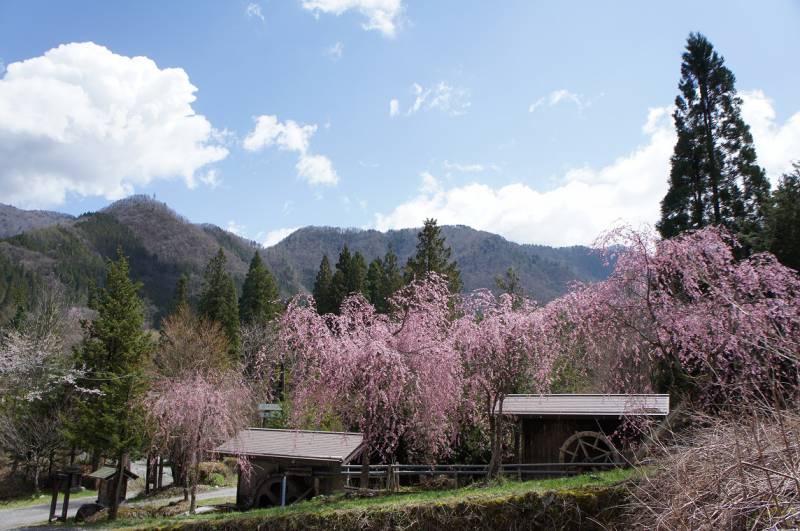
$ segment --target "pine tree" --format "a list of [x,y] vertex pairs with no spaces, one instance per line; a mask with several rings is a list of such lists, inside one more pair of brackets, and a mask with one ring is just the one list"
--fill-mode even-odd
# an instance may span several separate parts
[[390,248],[385,255],[382,262],[384,274],[382,296],[386,301],[399,290],[403,287],[404,283],[402,271],[399,265],[397,256],[391,248]]
[[347,295],[356,293],[360,293],[366,296],[368,290],[367,281],[368,267],[365,258],[360,252],[357,252],[352,256],[351,263],[347,277]]
[[173,313],[177,313],[182,308],[189,308],[188,282],[189,280],[188,276],[184,272],[177,281],[172,303],[172,309]]
[[794,169],[792,173],[783,175],[781,181],[773,194],[772,201],[768,216],[766,236],[766,247],[771,252],[785,265],[794,269],[800,271],[800,161],[794,163]]
[[327,253],[322,258],[318,272],[316,276],[313,291],[313,296],[316,303],[317,310],[320,315],[331,313],[335,313],[336,309],[333,304],[332,289],[332,273]]
[[381,311],[380,307],[382,301],[384,272],[382,262],[380,258],[376,258],[370,262],[367,274],[367,298],[380,313]]
[[[92,305],[99,315],[90,323],[84,324],[84,339],[76,354],[78,365],[86,370],[79,382],[80,387],[98,390],[99,394],[85,393],[77,406],[77,419],[72,425],[71,437],[82,447],[117,458],[118,471],[124,467],[129,453],[138,450],[143,442],[142,438],[146,430],[145,414],[141,407],[141,399],[147,390],[143,370],[145,360],[153,346],[149,335],[143,330],[144,320],[143,304],[138,295],[140,285],[131,281],[127,258],[118,250],[117,260],[107,264],[106,288],[98,291]],[[116,518],[117,506],[115,495],[109,517]],[[119,481],[116,486],[118,493],[121,485]]]
[[369,298],[367,280],[367,266],[364,257],[358,252],[351,254],[349,249],[346,244],[340,253],[332,279],[331,286],[331,296],[330,301],[332,312],[338,314],[341,304],[345,298],[354,293],[360,293]]
[[458,267],[455,261],[450,262],[451,248],[445,244],[445,239],[441,234],[441,230],[435,219],[426,219],[423,228],[418,234],[418,240],[416,248],[416,254],[409,259],[405,267],[405,278],[406,284],[416,278],[421,278],[431,272],[437,273],[447,277],[451,293],[456,293],[461,290],[462,284]]
[[671,161],[670,187],[661,204],[661,217],[658,228],[663,237],[671,237],[687,230],[698,229],[707,225],[723,225],[737,232],[746,240],[755,239],[763,228],[769,197],[769,184],[762,169],[756,162],[756,154],[751,133],[740,112],[741,100],[736,94],[734,74],[724,65],[724,59],[714,51],[712,44],[702,34],[692,33],[688,39],[681,68],[681,78],[673,116],[678,137]]
[[262,324],[271,320],[280,313],[281,309],[277,285],[273,276],[261,259],[259,252],[256,252],[251,261],[250,266],[243,285],[242,296],[239,305],[239,312],[240,320],[243,324],[258,323]]
[[347,245],[345,245],[339,255],[332,278],[331,291],[331,301],[332,313],[338,314],[342,302],[349,292],[349,281],[352,276],[350,271],[352,263],[352,256]]
[[218,253],[210,260],[205,270],[203,288],[200,298],[198,307],[200,315],[217,322],[221,325],[229,342],[229,352],[234,359],[238,354],[240,344],[239,321],[239,312],[236,289],[233,279],[225,270],[226,258],[221,247]]
[[367,276],[367,284],[368,298],[379,313],[388,313],[390,309],[389,299],[398,290],[403,287],[403,278],[402,273],[398,265],[396,253],[389,249],[383,259],[377,258],[373,260],[370,264]]

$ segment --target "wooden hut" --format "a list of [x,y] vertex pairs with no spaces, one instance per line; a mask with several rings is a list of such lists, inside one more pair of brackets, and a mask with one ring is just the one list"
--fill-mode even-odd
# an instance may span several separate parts
[[542,395],[508,395],[502,404],[502,414],[513,418],[517,423],[517,439],[518,459],[520,463],[587,463],[612,464],[621,462],[619,451],[609,438],[620,426],[624,418],[641,416],[652,417],[663,417],[669,414],[669,394],[546,394]]
[[243,455],[249,459],[252,469],[249,475],[239,474],[236,502],[237,508],[244,509],[288,504],[302,499],[320,494],[328,494],[343,487],[344,481],[340,468],[360,455],[364,447],[362,435],[358,433],[250,428],[240,432],[236,437],[216,449],[217,453],[224,455]]
[[[117,470],[117,466],[104,466],[89,475],[88,477],[101,480],[99,485],[97,503],[104,506],[109,507],[113,499],[116,486]],[[119,502],[125,501],[127,494],[127,484],[128,480],[134,480],[139,477],[128,469],[124,469],[124,477],[120,493]]]

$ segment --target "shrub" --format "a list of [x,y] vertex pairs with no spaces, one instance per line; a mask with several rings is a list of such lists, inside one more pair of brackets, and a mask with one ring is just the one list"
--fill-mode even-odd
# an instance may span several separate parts
[[656,530],[691,529],[796,529],[800,522],[800,413],[788,411],[765,410],[729,418],[695,416],[692,430],[677,434],[672,444],[660,447],[661,455],[656,458],[654,468],[632,488],[629,510],[631,525],[638,529]]

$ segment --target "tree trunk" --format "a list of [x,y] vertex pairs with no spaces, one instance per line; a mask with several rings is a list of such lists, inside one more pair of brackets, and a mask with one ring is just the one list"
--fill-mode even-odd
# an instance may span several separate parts
[[708,88],[705,82],[698,82],[701,96],[701,104],[703,111],[703,118],[705,129],[705,136],[710,178],[712,187],[712,205],[714,217],[713,224],[720,224],[722,220],[721,214],[720,193],[721,170],[717,167],[715,157],[715,147],[713,133],[713,124],[711,104],[709,101]]
[[369,455],[369,450],[365,448],[362,458],[362,465],[360,479],[360,485],[359,485],[361,489],[367,489],[369,486],[369,462],[370,464]]
[[181,471],[179,480],[183,488],[183,492],[184,500],[182,501],[189,501],[188,477],[186,471],[186,467],[181,467]]
[[38,456],[34,456],[33,463],[33,475],[34,491],[37,495],[40,491],[40,470],[41,466],[40,464],[40,460]]
[[109,512],[109,520],[111,521],[116,520],[120,501],[119,499],[121,495],[123,482],[125,479],[125,465],[127,461],[127,453],[120,453],[118,458],[116,478],[114,490],[114,494],[111,501],[111,506]]
[[498,410],[496,416],[494,413],[494,407],[490,407],[490,428],[491,450],[491,457],[487,472],[487,478],[492,479],[498,476],[500,471],[502,455],[502,446],[500,437],[502,414],[502,406],[503,400],[500,399],[495,402],[498,404]]
[[199,463],[197,457],[193,452],[190,468],[190,472],[189,479],[191,494],[190,499],[189,514],[195,514],[196,508],[196,488],[197,482],[199,475]]
[[[101,460],[101,456],[97,450],[93,450],[91,460],[91,470],[94,471],[98,470]],[[100,479],[95,479],[94,484],[94,490],[99,491],[100,483]]]

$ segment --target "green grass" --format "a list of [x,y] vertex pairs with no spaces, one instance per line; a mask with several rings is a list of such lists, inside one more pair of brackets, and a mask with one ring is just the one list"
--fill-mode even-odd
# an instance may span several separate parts
[[231,496],[227,497],[220,497],[198,500],[197,501],[197,506],[205,506],[218,505],[230,503],[235,503],[235,496]]
[[[0,500],[0,510],[21,508],[43,504],[50,504],[52,497],[52,492],[43,492],[37,495],[35,494]],[[97,492],[93,490],[84,490],[70,494],[70,500],[81,499],[97,496]],[[59,502],[63,501],[63,493],[59,493]]]
[[[457,489],[434,491],[401,492],[397,494],[377,496],[372,498],[346,498],[342,495],[322,497],[294,504],[284,508],[277,507],[264,509],[257,509],[245,512],[218,513],[170,518],[152,518],[133,520],[120,520],[114,523],[99,523],[97,527],[120,529],[148,528],[172,524],[182,521],[197,520],[222,520],[241,517],[256,518],[292,514],[322,514],[335,511],[372,508],[389,509],[402,506],[430,504],[444,504],[462,501],[475,501],[508,498],[533,492],[559,491],[612,485],[630,479],[639,472],[634,469],[617,469],[608,471],[569,477],[526,481],[502,481],[490,486],[469,486]],[[203,504],[211,505],[214,500],[203,500]]]

